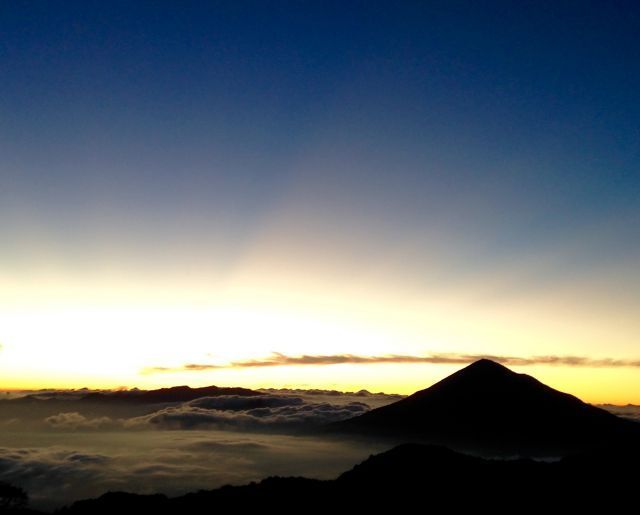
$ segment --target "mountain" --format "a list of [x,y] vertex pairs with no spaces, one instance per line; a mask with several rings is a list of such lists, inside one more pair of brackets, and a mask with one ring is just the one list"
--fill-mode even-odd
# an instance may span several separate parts
[[188,386],[175,386],[177,387],[164,388],[146,391],[142,390],[129,390],[109,392],[95,392],[87,394],[80,398],[81,401],[92,402],[131,402],[143,404],[165,403],[178,402],[185,402],[204,397],[213,397],[226,395],[243,396],[254,396],[265,395],[261,392],[239,387],[223,387],[211,386],[196,388],[191,388]]
[[105,417],[112,420],[127,419],[147,415],[171,405],[175,405],[201,398],[226,396],[243,397],[264,397],[265,393],[245,388],[209,386],[197,388],[186,386],[150,390],[94,391],[77,390],[73,391],[42,391],[11,399],[0,399],[0,419],[5,420],[15,419],[21,428],[32,431],[50,428],[47,418],[66,413],[75,413],[89,419],[93,419]]
[[375,409],[357,417],[330,425],[329,430],[342,433],[385,436],[402,440],[415,439],[452,445],[519,450],[572,449],[606,445],[619,439],[640,438],[640,425],[620,418],[604,410],[583,402],[572,395],[558,391],[525,374],[518,374],[491,360],[481,359],[428,388],[392,404]]

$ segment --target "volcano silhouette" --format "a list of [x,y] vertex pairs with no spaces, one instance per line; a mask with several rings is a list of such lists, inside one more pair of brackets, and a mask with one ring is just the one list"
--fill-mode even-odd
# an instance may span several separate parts
[[390,437],[403,440],[418,439],[438,443],[525,449],[564,449],[607,446],[612,443],[640,438],[640,424],[620,418],[604,410],[583,402],[572,395],[558,391],[525,374],[518,374],[491,360],[481,359],[428,388],[392,404],[378,408],[357,417],[333,424],[329,430],[336,432]]

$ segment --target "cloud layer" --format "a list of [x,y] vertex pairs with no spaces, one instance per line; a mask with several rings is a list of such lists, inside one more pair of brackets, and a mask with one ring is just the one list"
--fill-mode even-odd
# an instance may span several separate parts
[[26,448],[12,448],[2,447],[0,451],[0,480],[6,481],[18,485],[28,491],[30,496],[36,500],[41,499],[58,499],[65,496],[71,485],[97,481],[101,475],[103,469],[111,459],[103,454],[91,453],[54,447]]
[[640,406],[630,404],[622,406],[607,404],[598,406],[618,416],[639,422],[640,424]]
[[327,479],[334,478],[372,453],[383,449],[381,445],[352,442],[347,444],[334,440],[297,436],[234,433],[222,431],[131,431],[127,432],[110,432],[80,434],[53,433],[51,439],[31,432],[12,436],[12,447],[0,447],[0,480],[22,487],[29,493],[32,507],[51,510],[81,498],[96,497],[109,490],[142,493],[162,492],[168,495],[179,495],[193,490],[214,488],[227,484],[243,484],[272,475],[297,475]]
[[104,416],[92,418],[88,418],[77,412],[66,412],[44,418],[46,423],[53,429],[66,430],[89,429],[97,430],[114,428],[118,425],[112,418]]
[[345,404],[319,403],[310,403],[301,398],[277,395],[264,395],[253,397],[224,396],[220,397],[207,397],[184,403],[178,406],[165,408],[144,416],[132,418],[124,422],[125,428],[190,429],[235,429],[247,431],[275,431],[304,429],[357,416],[369,410],[369,406],[361,402],[350,402]]

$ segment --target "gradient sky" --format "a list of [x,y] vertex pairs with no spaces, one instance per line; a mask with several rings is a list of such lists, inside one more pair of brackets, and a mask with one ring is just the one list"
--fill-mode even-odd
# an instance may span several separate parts
[[[168,2],[16,1],[0,3],[0,371],[4,388],[158,386],[182,383],[317,387],[410,392],[427,386],[461,365],[406,362],[237,366],[274,356],[436,356],[561,357],[561,363],[514,367],[591,401],[640,402],[640,6],[635,2],[454,2],[236,2]],[[212,365],[209,369],[181,370],[187,364]]]

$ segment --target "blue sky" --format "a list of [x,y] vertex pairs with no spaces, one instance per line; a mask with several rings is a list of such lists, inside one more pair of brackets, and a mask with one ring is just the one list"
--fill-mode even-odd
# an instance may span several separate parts
[[[3,306],[34,306],[50,302],[81,307],[108,283],[120,289],[122,302],[164,289],[185,305],[225,295],[232,282],[275,283],[294,298],[320,298],[318,284],[351,283],[356,291],[344,311],[358,316],[358,300],[373,293],[428,301],[466,295],[469,304],[451,309],[451,321],[464,320],[473,302],[523,306],[533,320],[549,317],[562,305],[568,332],[544,346],[575,354],[598,355],[597,341],[581,344],[580,328],[587,319],[599,324],[592,334],[612,334],[599,354],[632,357],[640,297],[637,270],[640,247],[640,126],[640,8],[633,2],[43,2],[5,2],[0,8],[0,221]],[[423,345],[425,349],[464,351],[469,338],[443,340]],[[536,353],[531,343],[511,342],[515,355]],[[272,296],[274,285],[265,285],[252,299]],[[480,336],[482,353],[496,351]]]

